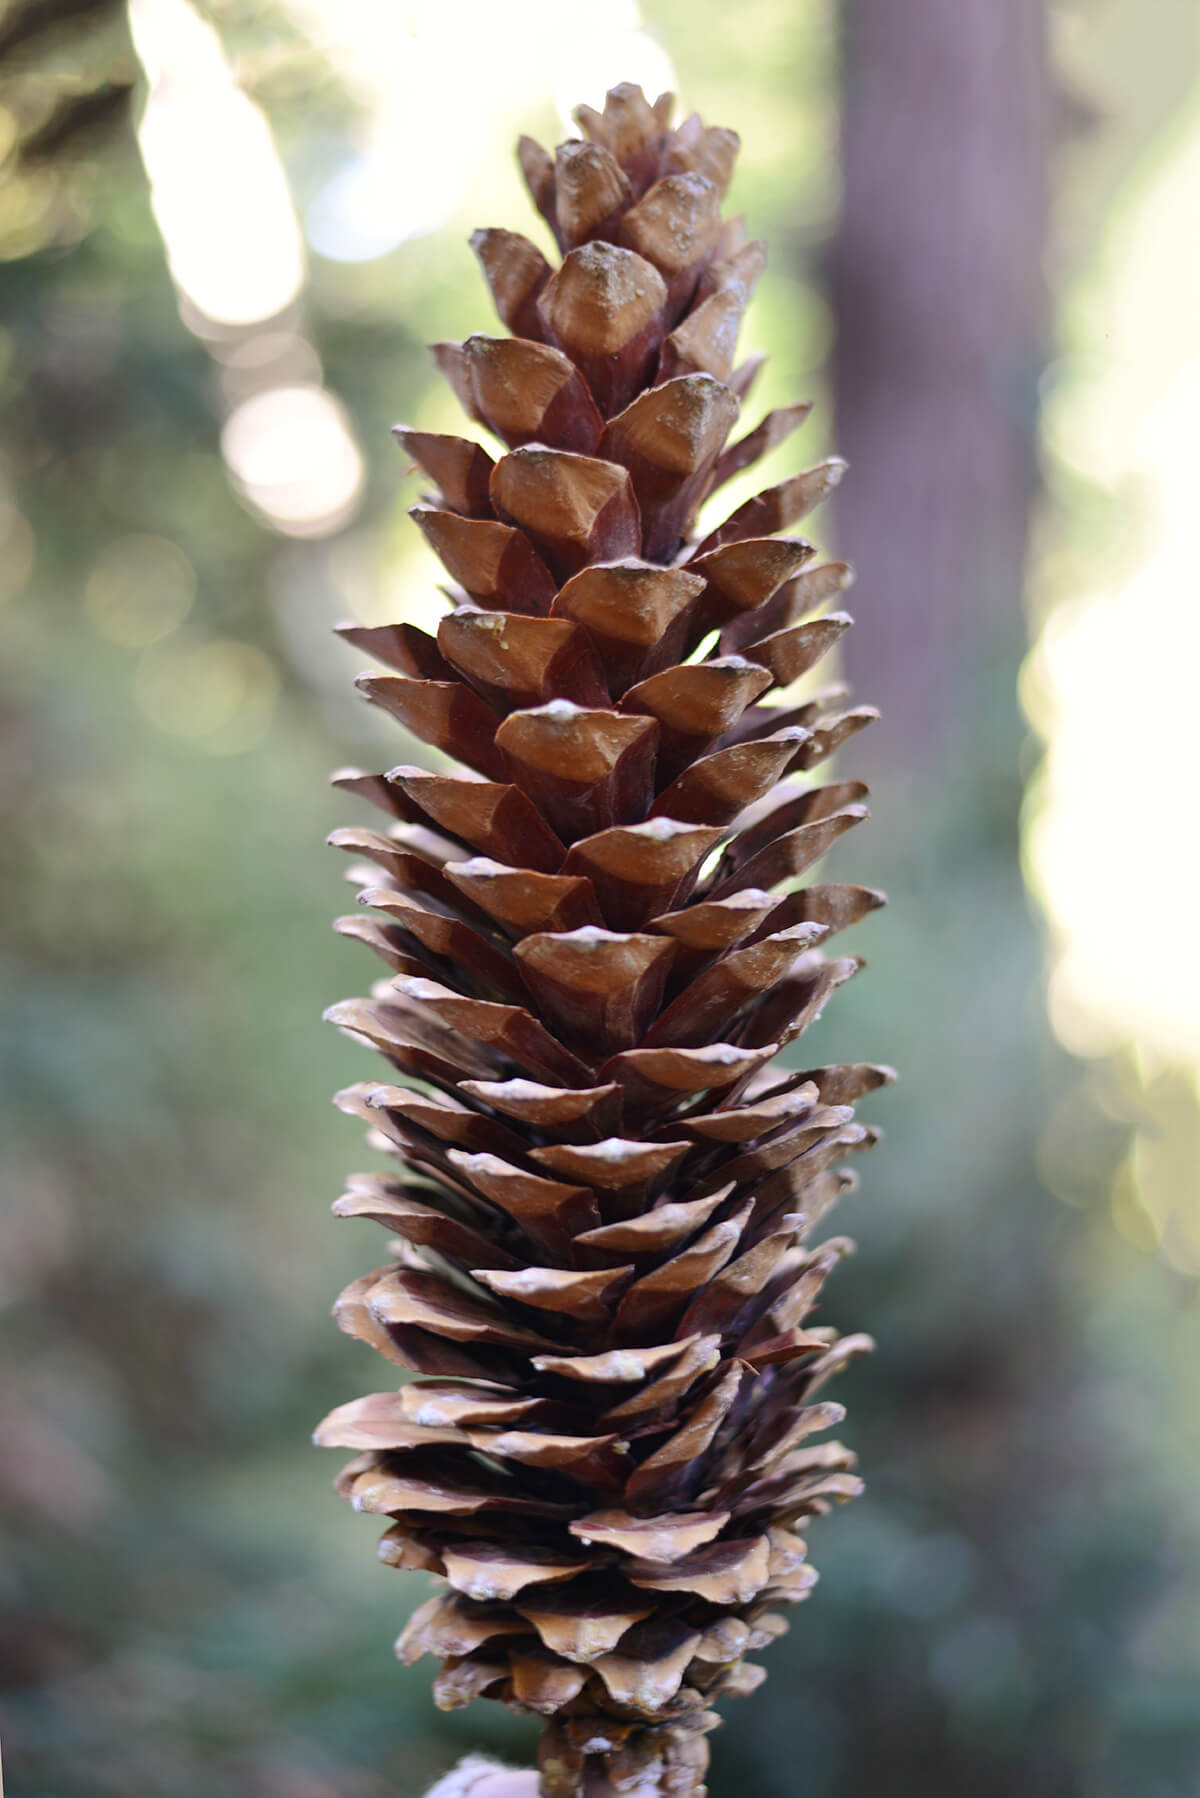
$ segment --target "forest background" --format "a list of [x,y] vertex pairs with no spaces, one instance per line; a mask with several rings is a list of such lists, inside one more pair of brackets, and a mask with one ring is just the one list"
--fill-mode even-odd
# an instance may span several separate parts
[[1200,1782],[1200,940],[1195,929],[1199,623],[1192,524],[1200,385],[1200,18],[1190,0],[686,0],[131,0],[25,0],[0,12],[0,537],[5,923],[0,1301],[9,1342],[1,1401],[3,1747],[18,1798],[411,1798],[468,1747],[527,1757],[532,1731],[492,1706],[438,1715],[425,1666],[398,1669],[388,1647],[422,1588],[376,1566],[371,1521],[346,1515],[308,1434],[326,1409],[362,1390],[367,1364],[327,1311],[370,1247],[325,1209],[364,1151],[327,1096],[364,1073],[358,1051],[317,1020],[363,977],[355,952],[328,931],[342,872],[321,839],[348,815],[326,784],[336,763],[388,766],[422,753],[353,698],[354,653],[329,635],[334,621],[436,617],[436,565],[403,515],[419,488],[387,438],[393,421],[454,428],[425,343],[493,326],[465,234],[479,223],[531,229],[510,148],[517,130],[561,138],[573,104],[631,77],[743,135],[734,203],[772,250],[745,347],[771,352],[757,404],[814,397],[806,459],[836,446],[853,470],[819,536],[858,565],[847,676],[885,715],[841,763],[872,780],[875,821],[837,871],[890,889],[892,908],[862,928],[869,966],[820,1026],[828,1056],[892,1061],[904,1077],[874,1110],[887,1136],[844,1220],[862,1246],[834,1286],[825,1315],[880,1342],[843,1391],[869,1495],[818,1529],[822,1584],[773,1655],[769,1683],[715,1736],[713,1791],[780,1798],[972,1793],[978,1798],[1190,1798]]

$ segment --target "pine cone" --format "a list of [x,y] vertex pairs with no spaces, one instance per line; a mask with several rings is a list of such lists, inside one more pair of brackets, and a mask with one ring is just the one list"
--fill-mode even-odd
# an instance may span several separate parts
[[823,955],[825,941],[883,902],[871,889],[798,880],[864,814],[861,782],[816,785],[804,777],[874,714],[834,688],[798,703],[768,704],[835,644],[850,618],[822,609],[851,579],[788,530],[831,490],[844,466],[828,460],[753,497],[699,542],[692,535],[700,503],[797,427],[808,408],[785,407],[727,446],[758,362],[734,366],[734,342],[765,253],[719,214],[738,139],[620,86],[554,157],[527,138],[518,147],[527,186],[563,253],[555,268],[521,235],[485,229],[472,240],[509,336],[435,345],[434,356],[470,415],[507,446],[495,463],[475,441],[398,427],[397,438],[439,491],[412,514],[455,583],[436,639],[407,623],[342,633],[393,672],[360,677],[362,691],[462,771],[343,772],[337,783],[382,808],[389,828],[337,830],[334,843],[373,864],[359,898],[382,920],[341,919],[391,970],[368,998],[336,1004],[329,1016],[416,1085],[361,1082],[337,1098],[402,1167],[352,1178],[337,1215],[373,1218],[395,1234],[395,1262],[354,1282],[336,1306],[342,1327],[421,1380],[341,1406],[320,1426],[319,1443],[361,1451],[337,1482],[356,1507],[392,1519],[379,1550],[386,1563],[442,1576],[399,1640],[400,1657],[440,1656],[436,1702],[453,1709],[482,1694],[549,1719],[541,1762],[545,1798],[634,1789],[701,1795],[715,1698],[754,1689],[763,1671],[742,1659],[785,1629],[777,1607],[804,1599],[815,1579],[798,1526],[860,1489],[845,1448],[810,1441],[844,1414],[815,1395],[870,1340],[806,1323],[825,1277],[851,1245],[811,1238],[852,1177],[839,1164],[874,1135],[853,1121],[852,1103],[890,1077],[877,1066],[771,1067],[860,963]]

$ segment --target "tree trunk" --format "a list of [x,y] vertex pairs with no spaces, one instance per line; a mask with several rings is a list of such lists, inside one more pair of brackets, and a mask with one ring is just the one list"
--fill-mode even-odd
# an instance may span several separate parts
[[853,466],[838,503],[839,538],[859,569],[853,609],[861,625],[848,642],[849,672],[858,694],[883,708],[884,721],[871,747],[903,764],[920,763],[962,741],[983,657],[994,647],[1015,642],[1030,505],[1036,478],[1034,426],[1045,337],[1044,246],[1051,109],[1043,0],[844,0],[844,210],[834,253],[836,442]]

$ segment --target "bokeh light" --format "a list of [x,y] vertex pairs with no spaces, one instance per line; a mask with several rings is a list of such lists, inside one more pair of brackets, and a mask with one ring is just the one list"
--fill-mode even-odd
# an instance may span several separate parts
[[582,100],[599,105],[608,86],[633,79],[655,93],[674,86],[671,61],[661,44],[645,30],[635,0],[580,0],[568,7],[555,0],[519,0],[502,7],[478,0],[442,7],[419,0],[400,0],[383,8],[375,0],[286,0],[289,10],[337,68],[362,107],[358,146],[315,195],[304,216],[308,241],[325,258],[349,262],[377,259],[408,239],[433,230],[461,206],[464,195],[484,209],[509,177],[507,165],[487,156],[486,148],[519,117],[542,111],[547,93],[556,97],[563,129],[574,130],[570,112]]
[[222,450],[243,494],[277,528],[290,535],[324,535],[350,520],[362,488],[365,468],[343,409],[334,397],[318,386],[274,387],[240,403],[227,420],[222,435]]
[[1099,538],[1078,556],[1079,591],[1056,600],[1044,620],[1022,677],[1024,707],[1047,747],[1031,793],[1026,845],[1029,876],[1051,926],[1048,1008],[1056,1032],[1072,1053],[1089,1058],[1122,1057],[1135,1134],[1111,1194],[1114,1221],[1139,1246],[1159,1248],[1181,1272],[1200,1274],[1200,1158],[1193,1154],[1200,1089],[1200,937],[1195,924],[1200,851],[1191,790],[1200,762],[1200,715],[1194,693],[1200,646],[1195,545],[1196,418],[1200,415],[1200,248],[1179,222],[1200,217],[1200,127],[1193,112],[1129,192],[1107,235],[1098,276],[1066,309],[1066,357],[1045,404],[1046,443],[1065,491],[1086,495],[1076,533]]
[[152,202],[175,282],[202,314],[219,323],[240,325],[272,317],[292,304],[304,282],[304,255],[287,179],[264,114],[239,88],[216,33],[184,0],[130,0],[129,13],[134,42],[147,75],[149,92],[138,135],[151,186]]
[[256,746],[269,726],[279,691],[279,678],[272,660],[253,644],[221,639],[199,644],[167,644],[148,650],[139,664],[135,687],[139,708],[150,723],[166,735],[186,739],[212,754],[237,754]]
[[144,648],[171,634],[186,617],[194,601],[197,584],[196,570],[186,554],[170,540],[145,534],[134,534],[112,541],[95,560],[84,589],[84,606],[95,629],[110,641],[132,648]]

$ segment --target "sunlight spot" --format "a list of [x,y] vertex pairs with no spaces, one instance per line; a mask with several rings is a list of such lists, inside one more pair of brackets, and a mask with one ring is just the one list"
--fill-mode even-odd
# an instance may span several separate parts
[[[546,92],[557,95],[563,130],[578,134],[570,113],[581,100],[600,106],[607,86],[629,80],[642,83],[651,99],[674,84],[672,65],[663,47],[644,30],[636,0],[517,0],[501,8],[486,0],[460,0],[453,6],[403,0],[284,0],[291,14],[340,76],[360,110],[360,141],[354,153],[322,186],[305,212],[307,240],[321,256],[350,263],[382,257],[408,239],[437,229],[468,204],[482,214],[514,191],[511,158],[496,154],[497,144],[543,109]],[[453,70],[452,94],[447,91],[446,70]]]
[[556,58],[554,85],[557,109],[564,129],[572,135],[580,134],[572,113],[581,102],[601,110],[607,90],[620,83],[630,82],[641,86],[651,104],[663,92],[676,90],[676,76],[671,60],[664,47],[644,30],[637,29],[638,11],[634,5],[612,6],[602,28],[568,43]]
[[151,199],[175,282],[197,309],[212,320],[235,326],[275,316],[295,300],[305,279],[303,249],[286,177],[268,123],[260,109],[241,91],[226,61],[216,32],[183,0],[129,0],[129,16],[135,48],[148,76],[149,94],[137,135],[151,185]]
[[340,402],[318,386],[296,386],[271,388],[244,401],[230,415],[222,433],[222,450],[243,496],[278,529],[292,536],[322,536],[342,527],[354,515],[363,490],[364,464]]

